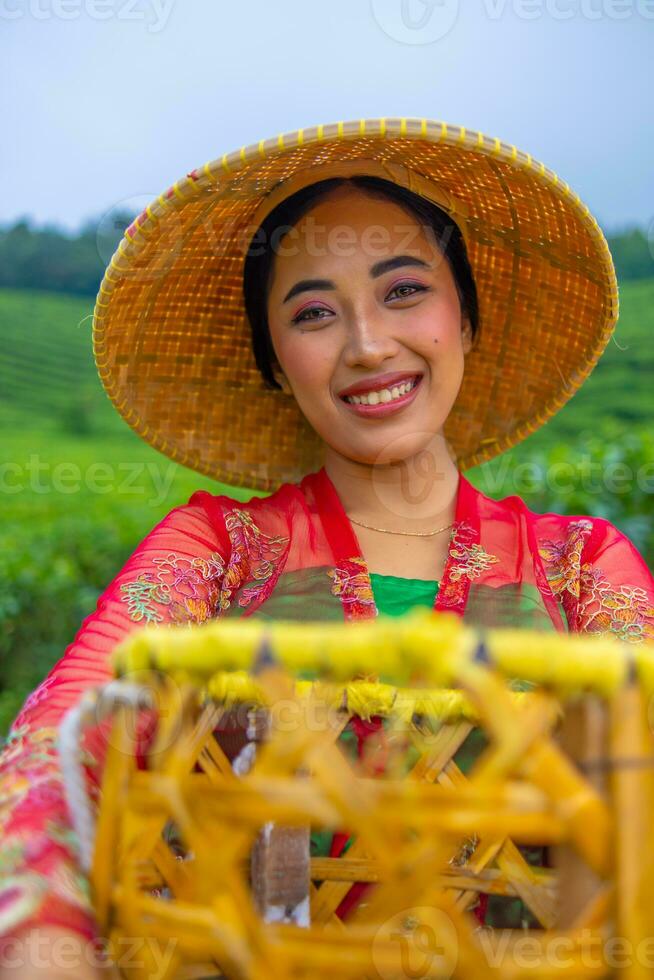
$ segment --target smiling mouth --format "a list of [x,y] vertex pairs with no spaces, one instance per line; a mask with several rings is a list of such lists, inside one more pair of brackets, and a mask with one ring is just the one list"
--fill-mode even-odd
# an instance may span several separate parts
[[417,375],[397,385],[356,395],[344,396],[343,400],[348,403],[358,405],[370,405],[387,404],[400,399],[409,393],[418,383],[421,375]]

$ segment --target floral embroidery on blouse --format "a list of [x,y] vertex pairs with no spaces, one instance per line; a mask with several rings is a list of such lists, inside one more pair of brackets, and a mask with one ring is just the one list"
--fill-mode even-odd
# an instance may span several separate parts
[[463,607],[471,581],[479,577],[491,566],[499,561],[498,557],[486,551],[477,540],[477,532],[467,522],[457,522],[451,533],[446,571],[437,599],[439,608]]
[[[0,780],[2,787],[2,800],[0,804],[0,837],[3,843],[0,858],[0,936],[10,932],[15,925],[38,913],[41,906],[51,896],[60,899],[92,919],[93,911],[88,880],[77,868],[78,843],[74,832],[63,824],[67,806],[58,759],[57,728],[45,727],[32,731],[26,723],[11,728],[0,756]],[[94,766],[98,763],[85,748],[80,755],[86,765]],[[44,821],[41,813],[50,814]]]
[[[120,591],[126,593],[120,599],[127,603],[131,620],[138,622],[145,620],[150,623],[159,623],[166,619],[174,623],[201,623],[213,616],[219,601],[220,585],[226,565],[219,553],[214,553],[207,559],[200,557],[187,558],[171,552],[164,557],[153,558],[153,563],[157,568],[156,572],[141,573],[136,580],[120,586]],[[158,607],[168,607],[166,617]]]
[[289,538],[281,535],[275,536],[267,535],[257,526],[249,513],[236,508],[225,515],[225,524],[231,540],[232,550],[227,568],[224,573],[218,605],[221,611],[228,609],[237,591],[247,582],[255,582],[242,590],[238,599],[238,606],[244,607],[261,598],[266,599],[276,579],[275,573],[279,568],[281,559],[289,544]]
[[582,519],[569,524],[567,538],[562,542],[545,541],[539,553],[547,564],[546,574],[553,592],[560,600],[569,623],[574,626],[576,632],[595,633],[613,633],[621,639],[632,643],[654,638],[654,609],[646,592],[642,588],[625,585],[616,588],[611,585],[602,569],[581,561],[584,546],[594,526],[590,520]]
[[472,580],[477,578],[493,564],[499,561],[497,557],[485,551],[479,543],[468,544],[456,538],[450,552],[450,559],[453,563],[450,569],[450,576],[453,581],[457,581],[464,577]]
[[596,633],[612,632],[621,639],[631,642],[640,642],[644,640],[654,640],[654,609],[647,594],[642,588],[623,585],[618,588],[613,588],[600,569],[584,564],[581,569],[580,578],[580,599],[578,607],[577,628],[579,632]]
[[329,570],[327,574],[332,580],[331,593],[344,603],[348,618],[367,617],[376,613],[370,578],[366,563],[362,558],[355,557],[341,562],[339,566]]
[[592,530],[592,522],[586,519],[569,523],[567,538],[562,541],[544,541],[539,553],[547,564],[546,573],[548,582],[555,596],[559,597],[567,616],[572,607],[571,599],[577,600],[579,596],[581,557],[584,546]]

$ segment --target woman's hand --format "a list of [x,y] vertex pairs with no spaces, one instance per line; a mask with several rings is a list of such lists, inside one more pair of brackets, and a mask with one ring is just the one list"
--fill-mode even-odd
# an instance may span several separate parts
[[119,980],[120,976],[112,962],[102,956],[98,945],[63,927],[44,925],[19,932],[9,940],[0,940],[0,980],[73,980]]

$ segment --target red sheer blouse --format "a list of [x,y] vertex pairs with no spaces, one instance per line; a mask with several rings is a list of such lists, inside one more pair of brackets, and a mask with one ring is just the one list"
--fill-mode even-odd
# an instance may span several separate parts
[[[0,938],[33,924],[59,924],[91,938],[96,934],[88,883],[77,864],[77,847],[63,792],[57,749],[57,730],[64,714],[90,686],[104,684],[110,677],[110,653],[127,634],[147,624],[199,623],[214,617],[237,616],[321,620],[366,619],[377,615],[366,562],[333,484],[323,469],[266,497],[244,502],[198,490],[185,505],[175,508],[149,533],[99,599],[95,611],[84,620],[72,643],[38,688],[26,700],[0,753]],[[517,495],[496,501],[477,491],[461,473],[448,557],[434,609],[453,611],[473,625],[506,626],[589,633],[611,633],[632,643],[654,638],[654,581],[644,561],[630,540],[605,519],[533,513]],[[84,759],[89,791],[96,799],[103,760],[89,748]]]

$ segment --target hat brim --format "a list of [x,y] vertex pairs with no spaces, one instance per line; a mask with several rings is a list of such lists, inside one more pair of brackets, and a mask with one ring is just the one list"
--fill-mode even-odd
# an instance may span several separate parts
[[241,287],[245,252],[263,215],[281,198],[331,170],[382,174],[419,192],[450,212],[463,232],[479,296],[481,332],[479,341],[467,356],[463,384],[444,431],[461,471],[490,459],[521,441],[558,411],[588,377],[611,336],[618,315],[618,291],[613,263],[604,235],[589,210],[556,174],[514,147],[474,131],[424,119],[381,119],[324,125],[279,136],[226,155],[187,175],[146,208],[127,230],[104,276],[94,310],[93,347],[100,378],[117,410],[141,437],[173,460],[230,485],[272,490],[319,467],[323,443],[303,418],[294,399],[265,387],[254,360]]

